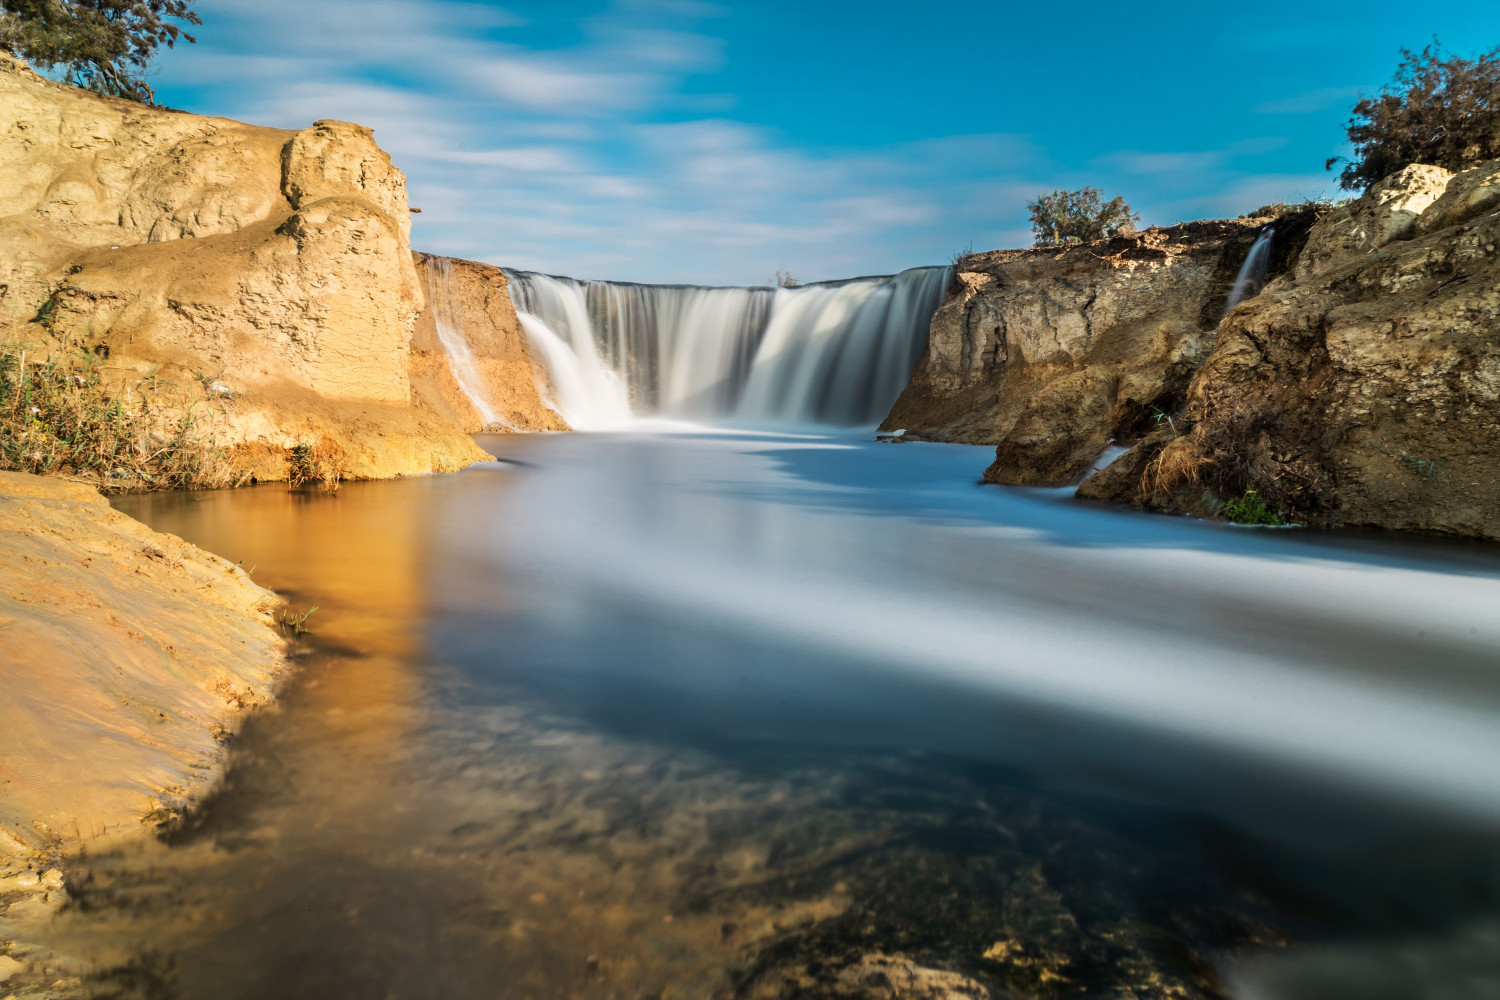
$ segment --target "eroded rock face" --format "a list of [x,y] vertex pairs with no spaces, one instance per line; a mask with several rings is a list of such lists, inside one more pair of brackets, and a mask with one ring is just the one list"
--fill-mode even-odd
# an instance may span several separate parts
[[1417,235],[1426,235],[1479,218],[1500,209],[1500,160],[1492,160],[1453,176],[1438,199],[1423,213],[1415,228]]
[[1443,168],[1424,165],[1411,165],[1375,185],[1355,203],[1333,212],[1330,218],[1312,231],[1297,264],[1298,277],[1308,278],[1334,265],[1351,253],[1369,253],[1397,240],[1410,240],[1415,234],[1418,219],[1444,192],[1453,175]]
[[[558,413],[544,404],[542,393],[549,386],[546,368],[533,357],[509,295],[506,272],[489,264],[453,258],[440,258],[418,253],[414,260],[426,294],[426,305],[417,320],[412,345],[412,382],[414,390],[436,411],[466,431],[501,430],[529,431],[570,429]],[[437,312],[446,304],[449,315],[450,335],[460,335],[471,353],[478,386],[472,386],[495,417],[489,421],[455,374],[455,363],[439,337]]]
[[241,568],[114,511],[97,491],[83,484],[0,471],[0,627],[6,668],[0,672],[0,856],[73,845],[122,830],[135,830],[149,814],[165,816],[204,790],[208,769],[222,753],[219,740],[241,711],[267,699],[284,664],[281,641],[271,624],[276,597],[253,583]]
[[458,427],[413,392],[411,340],[424,297],[412,259],[405,179],[363,126],[323,120],[302,131],[283,131],[147,107],[48,83],[8,57],[0,58],[0,223],[0,316],[32,350],[89,349],[126,374],[154,370],[189,394],[210,383],[219,387],[208,401],[224,411],[218,439],[233,448],[243,467],[260,479],[284,478],[289,448],[324,441],[337,442],[349,477],[374,477],[452,469],[484,456]]
[[[1500,200],[1486,200],[1496,176],[1493,162],[1456,175],[1418,218],[1408,241],[1393,238],[1379,247],[1349,246],[1317,268],[1297,268],[1230,313],[1219,329],[1217,344],[1190,386],[1185,435],[1156,435],[1085,485],[1082,493],[1159,509],[1208,512],[1252,489],[1284,517],[1315,524],[1378,527],[1500,539]],[[1377,216],[1390,189],[1380,184],[1347,213],[1333,212],[1317,224],[1308,245],[1335,245],[1345,219]]]
[[[1135,439],[1180,406],[1193,370],[1207,356],[1236,271],[1267,219],[1196,222],[1073,247],[991,252],[963,258],[956,266],[954,282],[934,318],[927,350],[883,427],[923,439],[997,445],[997,459],[985,475],[992,482],[1056,486],[1078,481],[1112,438]],[[1310,216],[1280,221],[1272,266],[1281,266],[1311,222]]]

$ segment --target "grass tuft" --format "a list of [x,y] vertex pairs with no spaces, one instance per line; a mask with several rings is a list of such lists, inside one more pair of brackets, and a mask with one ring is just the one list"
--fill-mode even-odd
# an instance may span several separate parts
[[105,492],[206,488],[240,485],[248,476],[231,465],[227,450],[219,445],[214,432],[224,410],[195,391],[184,391],[153,372],[132,381],[106,380],[100,356],[78,347],[38,356],[16,346],[0,346],[0,468],[43,475],[63,475],[88,480]]
[[306,624],[308,618],[319,609],[316,605],[304,611],[299,612],[289,607],[284,607],[279,610],[276,617],[278,627],[283,634],[294,638],[310,634],[310,630]]
[[296,490],[306,486],[317,485],[324,493],[331,494],[338,492],[344,474],[345,454],[336,443],[325,438],[317,443],[297,443],[287,454],[287,480],[289,489]]

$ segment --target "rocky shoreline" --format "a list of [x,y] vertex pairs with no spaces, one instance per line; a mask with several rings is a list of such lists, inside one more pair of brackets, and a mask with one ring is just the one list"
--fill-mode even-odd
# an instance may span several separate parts
[[[1326,527],[1360,527],[1500,540],[1500,164],[1500,160],[1454,175],[1434,167],[1410,166],[1347,205],[1315,205],[1239,220],[1189,223],[1077,246],[979,254],[962,258],[913,378],[881,429],[911,438],[996,445],[996,457],[983,478],[997,484],[1061,486],[1079,483],[1110,445],[1130,449],[1081,485],[1077,495],[1165,512],[1220,516],[1236,502],[1255,504],[1266,520]],[[1230,280],[1257,235],[1273,228],[1268,285],[1224,315]]]

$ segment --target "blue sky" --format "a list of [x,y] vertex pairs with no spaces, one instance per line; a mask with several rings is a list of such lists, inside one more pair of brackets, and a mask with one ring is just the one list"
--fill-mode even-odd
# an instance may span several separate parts
[[808,281],[946,262],[956,250],[1029,245],[1025,201],[1040,191],[1090,184],[1125,196],[1148,224],[1239,214],[1276,199],[1339,194],[1322,160],[1339,152],[1349,105],[1389,80],[1402,45],[1420,47],[1436,35],[1448,50],[1468,55],[1500,45],[1500,17],[1492,2],[1327,4],[1091,3],[1065,4],[615,0],[490,3],[469,0],[200,0],[199,44],[165,53],[156,81],[159,100],[189,110],[293,129],[327,117],[367,123],[410,179],[417,249],[581,277],[724,284],[762,283],[781,267]]

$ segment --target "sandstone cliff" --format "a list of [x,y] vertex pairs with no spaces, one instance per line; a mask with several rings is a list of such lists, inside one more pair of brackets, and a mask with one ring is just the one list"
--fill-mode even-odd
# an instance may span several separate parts
[[1296,266],[1233,311],[1220,326],[1215,347],[1191,382],[1182,427],[1157,430],[1081,489],[1081,495],[1127,501],[1155,509],[1213,513],[1250,489],[1280,516],[1314,524],[1416,530],[1500,539],[1500,160],[1451,177],[1435,167],[1413,166],[1372,188],[1355,204],[1329,212],[1317,223]]
[[219,739],[242,710],[266,699],[284,664],[280,639],[271,623],[276,597],[253,583],[242,569],[115,511],[93,488],[53,479],[0,471],[0,631],[5,667],[0,674],[0,855],[22,855],[138,828],[145,816],[173,811],[202,789],[221,750]]
[[[490,264],[418,253],[415,259],[427,302],[417,321],[412,344],[412,379],[414,390],[447,420],[469,432],[488,430],[509,431],[568,430],[567,424],[556,411],[544,405],[538,386],[547,386],[547,371],[532,355],[509,294],[506,273]],[[457,338],[461,346],[445,345],[444,339]]]
[[[998,445],[997,458],[985,477],[992,482],[1057,486],[1078,481],[1112,439],[1129,440],[1148,432],[1160,416],[1177,410],[1196,367],[1209,352],[1237,270],[1267,219],[1192,222],[1091,244],[976,254],[959,259],[947,296],[934,317],[926,351],[883,427],[921,439]],[[1272,255],[1272,269],[1282,267],[1311,220],[1299,217],[1282,224]]]
[[[446,412],[441,391],[429,392],[431,361],[411,348],[424,293],[411,255],[405,178],[362,126],[325,120],[301,131],[284,131],[142,106],[48,83],[8,57],[0,57],[0,339],[47,352],[74,345],[106,358],[123,383],[150,371],[221,410],[217,435],[244,469],[260,479],[285,478],[289,449],[325,443],[339,454],[345,476],[374,477],[452,469],[484,456]],[[514,392],[537,394],[529,370]]]

